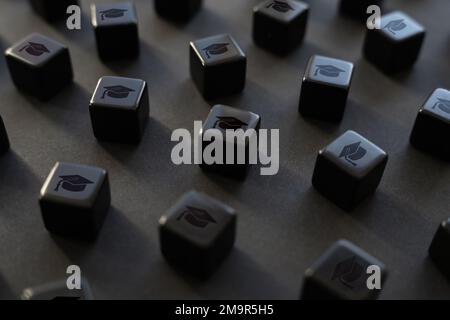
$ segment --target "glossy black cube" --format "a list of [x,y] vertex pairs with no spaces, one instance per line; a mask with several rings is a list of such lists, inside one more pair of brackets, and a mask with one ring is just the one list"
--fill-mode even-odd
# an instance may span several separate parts
[[450,135],[450,91],[440,88],[434,91],[428,98],[425,103],[420,109],[417,116],[411,135],[410,140],[411,144],[415,147],[447,160],[450,160],[450,139],[448,138]]
[[[384,283],[387,277],[387,271],[385,265],[380,261],[352,243],[346,240],[339,240],[334,244],[316,260],[313,264],[305,273],[301,295],[301,299],[306,300],[376,300],[381,291]],[[370,265],[379,268],[381,279],[380,280],[381,289],[368,289],[367,282],[369,277],[374,271],[367,272]]]
[[302,80],[302,84],[299,105],[299,113],[306,117],[313,117],[328,121],[340,121],[344,113],[353,76],[353,63],[337,59],[315,55],[310,58]]
[[340,13],[346,16],[357,19],[361,21],[366,21],[370,16],[367,12],[368,7],[374,5],[381,7],[383,3],[383,0],[340,0],[340,4],[339,7]]
[[67,301],[73,301],[94,300],[93,296],[92,291],[88,282],[85,278],[81,278],[81,289],[68,289],[66,279],[44,284],[34,287],[24,289],[21,295],[21,300],[32,300],[41,301],[45,300],[60,301],[62,302]]
[[156,10],[157,14],[164,18],[178,22],[185,22],[189,20],[201,9],[203,0],[154,0],[155,12]]
[[58,162],[52,169],[41,190],[39,202],[44,223],[48,231],[55,234],[68,237],[85,240],[94,240],[99,232],[110,206],[110,190],[108,176],[107,172],[100,168],[70,163]]
[[312,183],[315,189],[344,210],[352,210],[363,200],[372,193],[374,193],[380,182],[389,156],[381,149],[371,142],[360,135],[353,131],[347,131],[329,145],[320,151],[317,158],[312,180]]
[[100,79],[90,102],[89,108],[94,135],[97,139],[101,140],[124,143],[138,143],[141,139],[148,122],[149,114],[149,101],[147,84],[144,80],[119,77],[111,77],[107,76]]
[[214,99],[220,97],[239,93],[245,88],[247,59],[246,56],[237,43],[230,35],[218,35],[191,42],[190,45],[190,70],[191,76],[198,89],[205,99]]
[[402,12],[397,11],[385,15],[381,17],[381,29],[368,30],[366,36],[363,50],[365,58],[385,73],[390,74],[402,71],[409,68],[415,63],[419,56],[426,32],[424,27]]
[[62,89],[73,81],[73,72],[71,60],[68,48],[62,44],[41,34],[34,33],[6,50],[5,54],[8,67],[13,81],[17,88],[25,93],[44,101],[48,100],[61,91]]
[[286,1],[270,0],[262,3],[254,8],[253,23],[253,40],[259,46],[277,54],[283,55],[292,51],[302,43],[306,30],[309,10],[309,6],[303,2],[287,0]]
[[131,59],[136,58],[139,54],[140,49],[138,27],[138,19],[134,5],[130,2],[122,2],[111,4],[96,4],[91,6],[92,24],[94,29],[97,44],[98,54],[102,60]]
[[159,224],[159,231],[160,245],[162,253],[169,263],[182,270],[200,278],[207,278],[218,267],[221,262],[229,253],[234,245],[236,229],[236,214],[234,210],[228,206],[204,194],[195,191],[191,191],[186,194],[165,214],[160,219]]
[[440,224],[438,229],[435,235],[429,248],[429,253],[430,257],[439,269],[446,277],[450,279],[450,219],[447,219]]
[[2,118],[0,115],[0,155],[5,153],[5,152],[9,150],[10,146],[8,135]]
[[30,0],[31,5],[34,11],[48,21],[53,22],[51,21],[61,20],[70,16],[67,13],[67,8],[72,5],[77,5],[79,4],[78,0]]
[[[204,154],[205,149],[211,146],[211,141],[204,141],[205,133],[212,129],[217,129],[222,142],[222,156],[214,152],[214,157],[217,157],[218,163],[207,163],[203,157],[201,167],[203,169],[213,171],[235,177],[242,178],[245,176],[248,167],[250,163],[250,152],[258,152],[258,131],[260,127],[261,119],[259,115],[251,112],[222,105],[215,105],[211,110],[206,120],[200,133],[200,138],[202,142],[202,154]],[[235,138],[227,139],[226,134],[227,130],[237,133],[241,132],[243,134]],[[238,157],[238,153],[245,153],[243,156]]]

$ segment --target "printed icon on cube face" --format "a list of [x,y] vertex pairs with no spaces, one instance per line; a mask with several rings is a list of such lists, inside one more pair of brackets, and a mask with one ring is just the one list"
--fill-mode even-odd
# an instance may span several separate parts
[[45,53],[50,53],[50,52],[46,46],[42,44],[33,42],[27,42],[29,43],[19,50],[19,52],[21,52],[25,50],[27,53],[33,56],[40,56]]
[[275,0],[266,7],[267,8],[271,8],[279,12],[286,13],[286,12],[294,10],[294,8],[286,2],[282,1]]
[[437,108],[436,107],[442,111],[450,114],[450,101],[445,99],[439,98],[438,99],[438,100],[434,105],[432,108],[433,109]]
[[217,120],[214,125],[214,128],[220,128],[226,130],[228,129],[235,130],[243,128],[244,126],[248,126],[248,124],[234,117],[222,116],[217,116]]
[[206,211],[206,210],[190,206],[187,206],[186,210],[182,212],[178,218],[176,219],[179,221],[184,218],[188,223],[196,227],[200,228],[204,228],[211,223],[217,224],[216,220]]
[[108,86],[104,87],[104,92],[101,98],[102,99],[106,98],[104,97],[106,96],[117,99],[123,99],[128,97],[131,92],[135,92],[135,90],[128,88],[124,86],[119,85],[117,86]]
[[317,65],[316,68],[315,74],[313,75],[317,76],[318,74],[319,73],[324,76],[329,77],[339,77],[342,72],[345,72],[345,70],[343,70],[332,65]]
[[205,51],[205,52],[208,59],[212,56],[210,55],[220,55],[226,53],[228,50],[229,43],[219,43],[208,46],[202,50]]
[[353,165],[353,166],[357,166],[356,160],[357,161],[361,159],[366,155],[367,151],[367,150],[360,146],[361,142],[357,142],[352,144],[351,144],[344,147],[339,156],[339,158],[340,158],[344,157],[346,161],[347,161]]
[[356,262],[356,257],[354,256],[337,264],[332,277],[331,280],[339,279],[340,282],[351,289],[355,288],[353,284],[364,274],[364,267],[360,264]]
[[400,31],[407,27],[408,26],[404,23],[404,19],[396,19],[398,20],[393,20],[386,24],[386,26],[382,29],[386,29],[393,34],[396,35],[396,32]]
[[125,13],[125,12],[129,11],[126,9],[107,9],[109,10],[100,11],[101,16],[101,20],[105,20],[105,18],[116,18],[123,17]]
[[59,176],[60,180],[55,188],[55,191],[59,191],[60,187],[68,191],[73,192],[80,192],[84,191],[87,185],[95,183],[79,175],[68,175],[66,176]]

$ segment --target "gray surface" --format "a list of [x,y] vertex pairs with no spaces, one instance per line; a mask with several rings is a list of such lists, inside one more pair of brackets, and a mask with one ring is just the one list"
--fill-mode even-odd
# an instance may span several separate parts
[[[305,44],[291,56],[281,59],[255,47],[251,40],[251,8],[260,1],[225,0],[207,0],[203,11],[186,27],[177,27],[158,18],[148,0],[136,1],[140,23],[142,54],[139,60],[130,64],[102,64],[97,57],[94,37],[86,14],[81,32],[71,32],[48,25],[33,14],[24,0],[1,0],[0,45],[3,49],[33,31],[40,31],[69,45],[74,63],[76,84],[48,103],[39,103],[20,94],[14,87],[7,72],[4,60],[0,58],[0,113],[4,119],[11,139],[12,151],[0,159],[0,274],[0,284],[8,283],[7,291],[18,293],[23,288],[62,278],[68,264],[79,264],[88,279],[97,298],[297,298],[305,269],[339,237],[351,240],[384,262],[391,273],[380,298],[450,298],[450,285],[427,258],[427,248],[439,223],[449,216],[450,172],[448,164],[413,149],[408,145],[408,138],[419,106],[435,87],[450,87],[450,23],[448,17],[450,3],[446,0],[388,0],[390,9],[401,8],[426,26],[429,31],[420,60],[411,72],[388,78],[362,59],[360,54],[364,32],[354,22],[338,17],[334,0],[311,0],[312,8]],[[210,108],[198,93],[188,74],[188,46],[190,40],[225,32],[232,33],[248,55],[248,78],[246,91],[241,95],[216,102],[249,110],[262,116],[263,128],[281,128],[281,170],[275,177],[261,177],[255,167],[243,183],[205,173],[196,166],[175,167],[170,160],[170,135],[173,129],[181,127],[193,128],[193,120],[204,120]],[[177,273],[165,263],[159,251],[157,228],[158,218],[185,192],[193,188],[208,193],[236,208],[239,214],[237,242],[232,254],[208,282],[200,282]],[[112,208],[97,243],[89,245],[51,237],[44,228],[37,203],[40,188],[55,161],[79,162],[103,167],[109,171],[112,190]],[[317,151],[347,129],[356,130],[387,151],[391,158],[377,194],[351,214],[343,212],[312,189],[311,178]],[[90,96],[99,78],[104,75],[116,75],[140,78],[148,81],[151,100],[151,121],[142,143],[137,148],[97,142],[92,134],[88,110]],[[329,55],[355,62],[355,76],[344,121],[336,126],[303,119],[298,114],[297,107],[300,81],[308,59],[313,54]],[[89,1],[83,1],[84,11],[88,12]]]

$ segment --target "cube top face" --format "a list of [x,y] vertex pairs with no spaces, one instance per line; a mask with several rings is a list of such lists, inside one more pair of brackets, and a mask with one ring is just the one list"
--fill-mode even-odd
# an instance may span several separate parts
[[284,23],[288,23],[296,18],[301,15],[307,13],[309,9],[309,5],[305,3],[299,1],[285,0],[269,0],[262,3],[254,8],[254,12],[263,14]]
[[407,15],[402,12],[396,11],[385,15],[381,17],[381,29],[376,31],[382,32],[382,34],[395,41],[402,41],[415,36],[425,33],[425,28],[413,19]]
[[92,22],[93,27],[102,27],[122,25],[138,24],[137,15],[133,3],[129,2],[120,2],[122,3],[106,4],[95,4],[91,6]]
[[427,100],[424,105],[419,112],[430,115],[431,116],[440,119],[440,120],[450,124],[450,91],[440,88],[435,90]]
[[42,66],[66,48],[64,45],[41,34],[33,33],[10,48],[6,50],[6,55],[10,56],[23,62],[33,67],[37,68]]
[[190,47],[195,51],[203,66],[211,66],[215,65],[234,61],[242,59],[247,59],[244,53],[232,36],[227,34],[224,34],[201,39],[191,42]]
[[387,160],[387,153],[377,146],[354,131],[347,131],[329,145],[319,152],[320,154],[355,178],[363,178],[382,162]]
[[204,194],[195,191],[191,191],[183,196],[167,213],[160,218],[160,227],[168,230],[176,234],[180,237],[201,247],[206,248],[210,248],[218,237],[226,227],[236,219],[236,215],[234,209]]
[[142,97],[145,92],[146,82],[142,80],[120,77],[113,77],[107,76],[101,78],[98,83],[90,103],[91,106],[96,107],[116,108],[119,109],[134,110],[138,109]]
[[46,284],[36,287],[26,289],[22,292],[21,297],[22,300],[65,300],[69,301],[71,300],[75,301],[80,300],[93,300],[93,298],[90,287],[88,283],[85,279],[81,279],[81,289],[75,289],[71,290],[67,288],[66,280],[58,281]]
[[107,174],[105,170],[95,167],[81,165],[68,163],[58,162],[51,171],[41,190],[40,200],[56,202],[83,208],[90,208],[94,205],[95,201]]
[[306,276],[312,278],[321,283],[325,287],[331,288],[340,298],[349,299],[366,299],[373,295],[373,290],[367,289],[367,268],[372,265],[378,266],[381,271],[382,281],[385,277],[385,267],[383,263],[352,243],[346,240],[339,240],[326,251],[306,272]]
[[236,130],[240,129],[244,130],[251,129],[258,129],[260,122],[260,116],[254,113],[247,111],[240,110],[232,107],[221,105],[215,105],[211,110],[206,120],[204,125],[203,130],[210,129],[218,129],[224,132],[227,130]]
[[354,66],[351,62],[317,55],[313,55],[309,60],[303,81],[311,81],[343,88],[347,88],[350,86],[352,79]]

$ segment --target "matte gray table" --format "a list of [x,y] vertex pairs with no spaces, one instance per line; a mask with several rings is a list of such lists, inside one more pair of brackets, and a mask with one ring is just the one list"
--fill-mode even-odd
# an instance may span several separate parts
[[[408,138],[419,107],[435,87],[450,87],[450,3],[446,0],[390,0],[387,9],[402,9],[427,27],[428,33],[420,59],[410,72],[388,78],[360,57],[365,30],[356,23],[340,17],[334,0],[310,0],[311,14],[305,43],[297,52],[285,58],[278,58],[256,47],[251,41],[252,9],[259,1],[225,0],[206,0],[203,11],[190,23],[183,27],[166,22],[155,15],[150,0],[135,1],[139,14],[142,55],[136,62],[104,65],[98,58],[89,18],[89,1],[83,1],[83,30],[74,32],[58,26],[49,25],[33,14],[26,1],[1,0],[0,45],[2,50],[33,31],[44,33],[69,45],[75,70],[75,84],[48,103],[39,103],[20,94],[12,84],[4,60],[0,58],[0,113],[6,123],[12,146],[11,152],[0,158],[0,270],[4,294],[20,292],[23,288],[64,277],[67,265],[78,264],[90,282],[96,298],[175,299],[179,298],[246,299],[297,299],[304,270],[333,242],[341,238],[349,239],[386,263],[391,273],[380,298],[450,298],[450,285],[427,258],[427,248],[439,223],[449,216],[450,172],[448,164],[411,148]],[[211,106],[201,98],[188,75],[188,44],[190,40],[225,32],[233,34],[248,56],[248,77],[246,89],[242,95],[215,101],[261,114],[264,128],[279,128],[281,137],[281,167],[278,176],[260,177],[258,168],[253,168],[244,182],[204,173],[196,166],[174,166],[170,160],[172,130],[182,127],[192,129],[194,120],[204,120]],[[237,239],[234,251],[209,281],[201,282],[178,273],[166,264],[159,251],[157,220],[182,194],[194,188],[216,197],[236,208],[239,214]],[[112,189],[112,208],[96,244],[85,244],[50,236],[43,226],[37,200],[42,183],[56,161],[65,161],[96,165],[109,170]],[[311,178],[317,151],[347,129],[356,130],[387,151],[390,158],[383,180],[376,194],[351,214],[342,211],[311,188]],[[135,147],[98,142],[93,136],[88,111],[88,103],[98,78],[104,75],[117,75],[141,78],[148,81],[151,104],[151,121],[141,144]],[[344,120],[337,126],[304,119],[298,115],[298,98],[301,78],[308,58],[316,53],[354,61],[356,66],[354,80]]]

